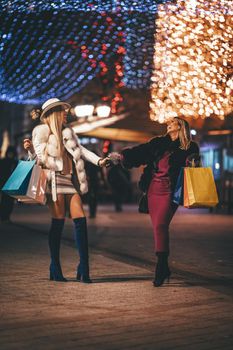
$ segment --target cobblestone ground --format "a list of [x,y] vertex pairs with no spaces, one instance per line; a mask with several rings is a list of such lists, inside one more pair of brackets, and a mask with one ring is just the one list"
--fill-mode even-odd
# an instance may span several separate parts
[[[232,349],[233,334],[232,327],[233,316],[232,297],[232,276],[229,269],[224,276],[219,268],[218,273],[209,275],[208,268],[203,267],[203,274],[198,274],[192,263],[195,265],[195,253],[191,260],[190,267],[187,258],[180,266],[173,262],[173,279],[161,288],[154,288],[151,282],[153,275],[151,263],[139,264],[140,248],[134,264],[131,256],[127,262],[126,253],[123,259],[109,253],[106,246],[95,248],[95,238],[91,239],[90,264],[94,283],[87,285],[75,281],[75,272],[77,261],[77,253],[71,240],[63,240],[62,251],[63,272],[69,281],[65,283],[48,282],[48,266],[49,262],[46,235],[44,234],[48,218],[41,209],[37,212],[29,207],[25,218],[22,208],[17,208],[13,217],[14,224],[0,224],[1,238],[0,252],[1,256],[0,266],[1,290],[1,326],[0,349],[4,350],[15,349],[49,349],[147,349],[222,350]],[[131,217],[131,224],[125,225],[125,233],[144,226],[139,217],[130,212],[117,217],[119,224],[127,221],[125,217]],[[118,240],[123,249],[126,241],[120,236]],[[96,222],[90,221],[90,227],[94,230]],[[104,220],[109,217],[103,213],[99,216]],[[183,266],[187,268],[182,276]],[[108,235],[112,229],[109,225]],[[103,225],[108,226],[108,220]],[[225,235],[220,230],[219,235]],[[211,246],[211,235],[209,239]],[[113,238],[109,240],[109,245]]]

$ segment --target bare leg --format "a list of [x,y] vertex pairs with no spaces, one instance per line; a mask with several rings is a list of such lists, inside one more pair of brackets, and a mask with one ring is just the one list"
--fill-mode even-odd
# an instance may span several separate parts
[[70,210],[70,214],[72,219],[78,218],[85,217],[84,209],[83,208],[81,198],[77,192],[76,194],[67,196],[67,199],[69,203]]
[[65,195],[63,194],[58,194],[57,197],[57,201],[55,202],[52,201],[52,199],[51,195],[49,195],[47,204],[49,208],[51,215],[52,218],[63,219],[65,218]]

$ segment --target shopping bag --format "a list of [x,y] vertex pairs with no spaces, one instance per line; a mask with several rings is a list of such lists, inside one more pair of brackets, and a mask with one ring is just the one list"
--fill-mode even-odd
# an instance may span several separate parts
[[44,205],[46,202],[46,191],[47,181],[46,170],[43,169],[39,166],[35,164],[32,171],[27,191],[25,195],[24,196],[20,196],[16,197],[22,202],[31,203],[39,203]]
[[204,168],[206,167],[200,167],[196,168],[190,167],[186,167],[184,170],[184,207],[190,208],[215,207],[218,203],[218,197],[215,183],[212,170],[210,167]]
[[18,165],[17,166],[7,181],[4,185],[2,189],[3,192],[9,195],[14,197],[20,195],[25,195],[29,184],[32,171],[33,168],[35,164],[35,161],[19,161]]
[[2,191],[11,196],[17,199],[21,202],[30,203],[35,203],[46,204],[46,191],[47,181],[46,170],[44,170],[33,161],[20,161],[12,174],[3,187]]
[[177,181],[173,195],[173,202],[179,205],[183,205],[183,191],[184,173],[184,168],[181,168]]

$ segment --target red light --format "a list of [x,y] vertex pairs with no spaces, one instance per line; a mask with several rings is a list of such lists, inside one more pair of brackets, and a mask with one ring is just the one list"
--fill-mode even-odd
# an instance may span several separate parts
[[117,52],[119,54],[125,54],[126,52],[125,48],[123,46],[119,46]]
[[106,64],[102,61],[99,62],[99,63],[102,68],[106,67]]
[[103,144],[103,146],[102,150],[104,154],[105,154],[109,153],[110,149],[111,143],[109,140],[105,140]]
[[103,101],[108,101],[109,99],[109,97],[108,96],[104,96],[100,99]]

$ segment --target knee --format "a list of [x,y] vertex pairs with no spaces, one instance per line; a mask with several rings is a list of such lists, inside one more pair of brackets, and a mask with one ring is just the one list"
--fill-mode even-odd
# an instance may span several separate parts
[[83,217],[85,217],[85,215],[83,207],[81,202],[77,201],[73,201],[70,206],[70,213],[72,218]]
[[52,219],[63,220],[65,221],[65,217],[62,213],[61,215],[57,214],[59,215],[54,215],[53,214]]
[[74,204],[76,205],[71,205],[70,209],[72,213],[72,211],[73,211],[79,214],[80,215],[81,213],[81,216],[84,216],[84,213],[83,206],[78,203]]

